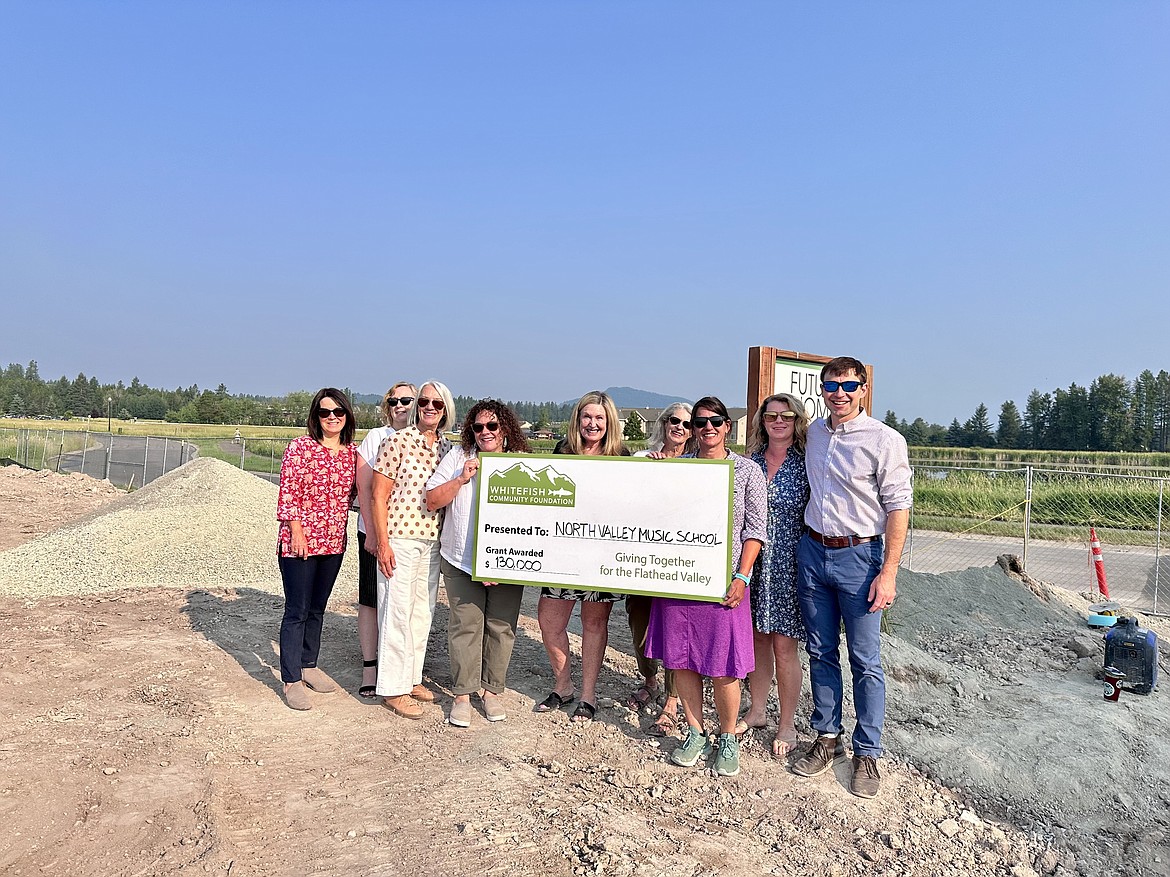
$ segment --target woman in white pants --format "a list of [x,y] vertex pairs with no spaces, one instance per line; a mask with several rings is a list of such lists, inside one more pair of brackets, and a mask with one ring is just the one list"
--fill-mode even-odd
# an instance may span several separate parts
[[411,411],[410,425],[385,439],[373,467],[372,532],[377,534],[378,579],[377,592],[379,640],[376,693],[384,698],[383,704],[402,717],[417,719],[424,715],[420,702],[433,702],[436,696],[422,684],[422,669],[439,582],[439,550],[441,513],[428,511],[425,502],[425,485],[451,446],[442,431],[455,420],[453,397],[447,387],[436,380],[421,384]]

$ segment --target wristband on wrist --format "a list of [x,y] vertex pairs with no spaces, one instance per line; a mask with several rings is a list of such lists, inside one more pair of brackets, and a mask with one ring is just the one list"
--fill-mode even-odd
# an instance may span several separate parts
[[732,578],[741,580],[745,585],[750,585],[750,578],[744,574],[739,572],[733,574]]

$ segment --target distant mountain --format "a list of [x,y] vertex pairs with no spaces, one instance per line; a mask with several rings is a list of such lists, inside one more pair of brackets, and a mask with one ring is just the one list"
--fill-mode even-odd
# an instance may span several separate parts
[[[663,408],[674,402],[685,402],[692,401],[684,397],[666,395],[628,387],[609,387],[604,392],[610,396],[618,408]],[[569,405],[575,405],[578,399],[567,400],[564,404]]]

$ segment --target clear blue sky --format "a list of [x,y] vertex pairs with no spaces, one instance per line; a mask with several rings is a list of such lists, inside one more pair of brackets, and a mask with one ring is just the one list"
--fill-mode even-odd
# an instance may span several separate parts
[[843,3],[535,2],[28,2],[0,2],[0,361],[38,360],[43,374],[121,379],[272,394],[333,384],[376,393],[398,378],[445,380],[455,393],[563,401],[595,386],[626,385],[694,398],[710,392],[742,405],[749,346],[768,345],[830,355],[850,353],[875,364],[875,409],[948,424],[986,401],[994,418],[1002,401],[1111,373],[1170,367],[1170,4],[1162,2]]

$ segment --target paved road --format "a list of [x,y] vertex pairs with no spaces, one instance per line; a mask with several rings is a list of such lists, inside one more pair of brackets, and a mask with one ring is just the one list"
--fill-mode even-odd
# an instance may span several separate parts
[[197,455],[197,446],[179,439],[166,439],[154,437],[126,436],[90,433],[89,446],[84,452],[78,451],[63,455],[60,468],[61,472],[81,472],[99,479],[107,476],[107,450],[109,453],[108,476],[111,483],[124,487],[130,485],[140,487]]

